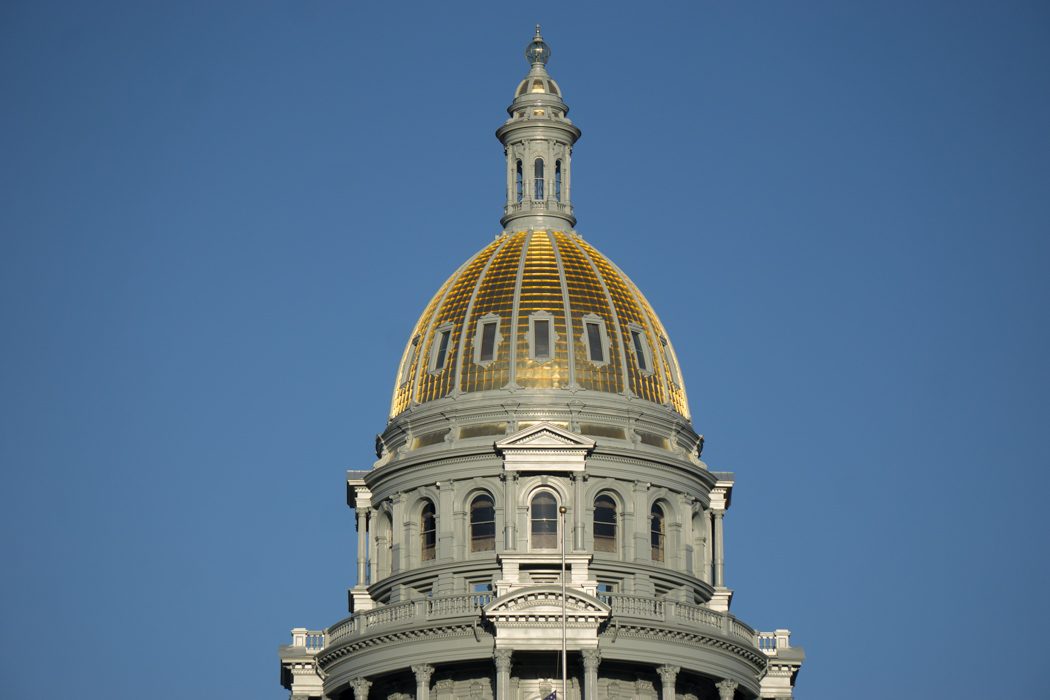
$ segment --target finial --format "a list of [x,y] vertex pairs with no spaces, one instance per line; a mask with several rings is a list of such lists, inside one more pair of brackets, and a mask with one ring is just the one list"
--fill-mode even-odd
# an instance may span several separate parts
[[532,65],[545,65],[549,59],[551,54],[550,48],[543,40],[540,29],[540,25],[537,24],[534,38],[528,45],[525,52],[526,60]]

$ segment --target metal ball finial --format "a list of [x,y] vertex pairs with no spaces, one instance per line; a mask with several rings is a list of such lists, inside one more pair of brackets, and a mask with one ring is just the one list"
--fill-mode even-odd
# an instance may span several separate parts
[[541,34],[540,25],[537,23],[535,36],[525,49],[525,56],[530,65],[546,65],[550,57],[551,53],[549,45],[544,42]]

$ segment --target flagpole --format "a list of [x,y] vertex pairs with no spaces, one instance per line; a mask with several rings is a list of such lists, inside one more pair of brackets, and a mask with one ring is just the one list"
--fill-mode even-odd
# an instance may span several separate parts
[[558,509],[561,516],[561,618],[561,651],[562,685],[563,700],[567,700],[568,696],[567,689],[567,654],[566,631],[566,532],[565,515],[568,509],[563,505]]

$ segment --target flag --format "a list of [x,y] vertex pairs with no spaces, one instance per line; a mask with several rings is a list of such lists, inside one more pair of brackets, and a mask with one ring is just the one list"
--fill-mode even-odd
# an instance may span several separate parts
[[557,700],[557,691],[552,691],[549,695],[545,696],[542,700]]

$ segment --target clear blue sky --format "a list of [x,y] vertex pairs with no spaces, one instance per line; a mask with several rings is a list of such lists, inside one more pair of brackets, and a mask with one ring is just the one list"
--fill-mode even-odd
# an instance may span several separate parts
[[734,611],[761,630],[788,626],[810,655],[797,690],[808,699],[1034,697],[1043,690],[1050,576],[1047,516],[1050,371],[1050,7],[1044,2],[423,3],[297,2],[5,2],[0,8],[0,469],[0,525],[8,550],[0,586],[3,696],[41,698],[281,698],[276,650],[293,626],[321,627],[342,618],[354,572],[353,513],[344,505],[343,470],[371,466],[373,435],[383,429],[399,354],[422,305],[454,267],[498,233],[503,178],[501,149],[493,134],[526,67],[521,53],[537,21],[554,51],[550,65],[584,134],[574,153],[574,188],[580,232],[625,269],[649,296],[676,344],[709,465],[738,475],[726,532]]

